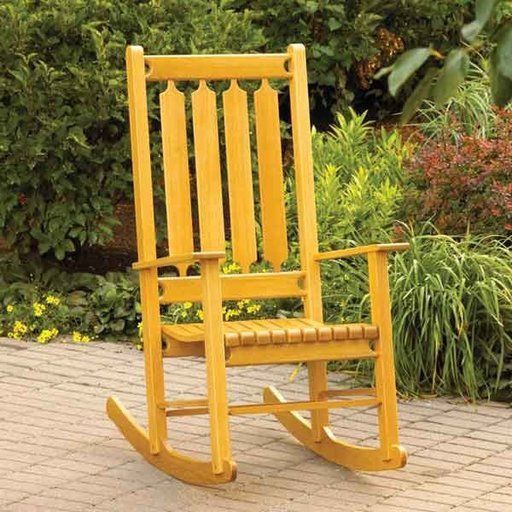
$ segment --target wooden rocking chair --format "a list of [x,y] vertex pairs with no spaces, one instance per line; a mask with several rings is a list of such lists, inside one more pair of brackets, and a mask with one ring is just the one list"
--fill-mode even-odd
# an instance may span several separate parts
[[[397,410],[387,269],[387,251],[407,249],[407,244],[374,245],[318,254],[305,48],[293,43],[284,54],[164,56],[145,56],[142,48],[134,45],[127,48],[128,90],[139,262],[132,266],[140,272],[140,278],[148,417],[148,430],[142,429],[115,397],[108,398],[107,413],[127,439],[152,465],[181,480],[196,484],[224,483],[236,479],[236,465],[231,456],[228,416],[271,412],[299,442],[328,460],[355,470],[381,470],[403,467],[407,456],[398,441]],[[330,325],[323,324],[320,272],[321,260],[367,255],[372,314],[372,324]],[[226,366],[307,362],[309,382],[309,401],[287,402],[274,387],[264,389],[262,404],[230,405],[227,398]],[[289,84],[300,247],[301,271],[280,271],[288,253],[284,203],[280,127],[277,91],[270,86],[269,79],[286,80]],[[169,256],[157,259],[146,90],[146,81],[167,81],[168,87],[160,96],[161,122],[169,246]],[[208,394],[204,399],[174,401],[165,399],[163,357],[199,356],[205,357]],[[351,445],[336,438],[329,428],[328,408],[377,406],[380,444],[377,448]],[[223,322],[222,301],[263,298],[301,297],[304,307],[304,318],[230,322]],[[167,418],[192,414],[210,414],[211,461],[196,460],[177,451],[167,443]],[[225,239],[216,96],[205,81],[230,80],[230,87],[222,94],[223,100],[232,257],[242,268],[243,274],[222,275],[218,266],[225,255]],[[274,272],[250,273],[249,266],[258,259],[254,207],[247,92],[239,87],[237,80],[262,81],[254,96],[263,258],[272,264]],[[374,358],[376,388],[343,390],[327,389],[326,361]],[[194,252],[192,210],[186,128],[185,95],[176,88],[175,82],[200,81],[191,98],[200,241],[201,252]],[[161,325],[159,305],[186,301],[202,302],[204,321],[197,324]],[[158,277],[157,268],[174,265],[180,272],[179,277]],[[201,276],[186,276],[188,266],[199,261]],[[312,411],[310,422],[296,411]]]

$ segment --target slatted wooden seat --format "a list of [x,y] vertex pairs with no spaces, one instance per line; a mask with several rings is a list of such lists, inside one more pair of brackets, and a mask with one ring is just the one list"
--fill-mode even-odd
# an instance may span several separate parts
[[[399,446],[387,262],[388,251],[406,249],[407,244],[382,244],[318,253],[305,52],[303,45],[291,45],[286,53],[242,55],[146,56],[141,47],[131,46],[127,49],[128,89],[138,251],[139,261],[132,266],[140,272],[140,282],[148,415],[148,428],[144,430],[114,396],[107,399],[107,413],[134,447],[153,465],[184,481],[199,484],[226,483],[236,478],[236,465],[231,456],[229,424],[230,415],[272,413],[293,436],[320,456],[352,469],[381,470],[404,466],[407,453]],[[370,324],[328,325],[323,322],[320,265],[324,260],[364,256],[368,261],[371,314]],[[307,362],[309,396],[304,401],[288,402],[271,386],[263,390],[263,403],[236,405],[228,404],[226,366],[291,363]],[[169,255],[156,257],[155,215],[147,101],[147,89],[155,81],[168,85],[160,95],[160,115]],[[270,83],[280,79],[288,89],[291,116],[300,270],[282,270],[290,255],[286,217],[278,92]],[[329,427],[329,409],[341,407],[374,407],[378,408],[379,447],[354,446],[335,437]],[[208,389],[207,396],[189,400],[168,399],[164,383],[164,358],[204,356]],[[168,444],[167,419],[190,414],[209,414],[210,424],[211,460],[199,460],[182,454]],[[256,319],[237,322],[222,322],[223,300],[295,298],[303,303],[302,319]],[[328,389],[326,365],[329,360],[373,359],[375,363],[375,388]],[[205,321],[200,324],[162,325],[160,306],[186,302],[201,302]],[[227,241],[231,258],[241,267],[242,274],[224,275],[219,266],[226,258]],[[223,109],[225,159],[221,154],[218,113],[220,103]],[[256,149],[256,160],[251,149],[250,107],[253,111]],[[158,276],[159,268],[172,266],[179,274],[174,277]],[[273,271],[254,272],[254,263],[264,260]],[[253,92],[238,81],[257,80],[257,91]],[[222,94],[208,84],[212,81],[226,81]],[[199,263],[200,275],[186,275],[192,263]],[[195,90],[189,95],[175,84],[185,82]],[[309,411],[312,418],[308,421],[297,411]],[[199,237],[194,231],[194,218],[199,220]],[[229,208],[224,208],[223,199],[229,199]]]
[[[242,345],[259,345],[293,343],[309,343],[354,340],[373,340],[378,338],[378,327],[367,324],[359,324],[327,325],[311,319],[266,319],[264,320],[242,321],[224,322],[223,327],[225,344],[229,347],[234,347]],[[200,323],[189,323],[187,324],[178,324],[162,325],[162,337],[172,342],[204,342],[204,325]]]

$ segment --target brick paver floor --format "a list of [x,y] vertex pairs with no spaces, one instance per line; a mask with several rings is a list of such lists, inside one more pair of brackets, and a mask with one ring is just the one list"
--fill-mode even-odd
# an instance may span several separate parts
[[[402,470],[370,474],[350,472],[318,457],[294,441],[271,416],[234,417],[231,428],[234,454],[240,471],[236,483],[205,489],[183,484],[151,467],[130,447],[104,413],[105,398],[115,393],[143,423],[145,417],[142,354],[123,344],[96,343],[85,346],[55,343],[45,346],[0,340],[0,510],[7,512],[41,512],[78,511],[82,512],[233,511],[301,512],[364,511],[380,512],[429,511],[441,512],[512,511],[512,408],[494,403],[468,405],[457,399],[418,400],[400,403],[401,440],[410,453],[408,465]],[[304,370],[292,383],[289,379],[293,366],[249,367],[229,370],[231,399],[239,402],[260,400],[262,386],[277,384],[289,398],[298,399],[306,387]],[[204,375],[200,361],[181,359],[166,363],[169,393],[181,398],[197,396],[204,391]],[[332,414],[335,432],[352,441],[375,442],[375,411],[346,409]],[[169,421],[171,442],[195,454],[207,453],[208,447],[206,417],[190,416]],[[332,385],[348,385],[340,375],[331,375]]]

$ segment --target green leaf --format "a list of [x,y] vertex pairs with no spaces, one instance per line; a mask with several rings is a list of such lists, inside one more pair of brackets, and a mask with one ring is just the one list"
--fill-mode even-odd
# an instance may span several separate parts
[[423,102],[430,94],[434,78],[439,74],[439,70],[433,67],[428,69],[425,75],[405,102],[400,120],[401,124],[405,124],[409,122]]
[[390,74],[388,80],[389,91],[392,96],[395,96],[399,90],[408,79],[424,64],[431,54],[430,48],[417,48],[408,51],[402,54],[393,65],[393,69]]
[[65,255],[65,251],[63,247],[59,246],[54,249],[54,253],[57,260],[61,261],[64,259]]
[[389,67],[385,67],[381,68],[377,73],[376,72],[373,78],[377,80],[387,75],[393,70],[393,66],[387,66]]
[[512,99],[512,80],[499,72],[497,52],[496,49],[491,56],[490,63],[490,72],[491,90],[494,101],[498,106],[503,107],[507,105]]
[[501,28],[498,33],[496,39],[497,46],[495,50],[497,71],[498,70],[500,74],[512,80],[512,24],[509,23]]
[[461,33],[465,40],[472,43],[481,32],[489,20],[492,15],[499,0],[476,0],[476,13],[475,20],[470,23],[463,26]]
[[459,86],[463,81],[467,73],[469,66],[469,57],[467,53],[464,49],[457,49],[450,52],[440,73],[439,78],[433,90],[434,101],[439,105],[443,104],[455,95]]
[[331,31],[334,31],[338,29],[342,26],[341,22],[335,18],[331,17],[330,19],[329,17],[327,24],[328,26]]

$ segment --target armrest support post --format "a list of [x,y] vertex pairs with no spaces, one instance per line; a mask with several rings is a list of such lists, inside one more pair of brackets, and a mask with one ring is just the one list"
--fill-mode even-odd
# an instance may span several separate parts
[[380,396],[378,396],[382,404],[379,408],[380,438],[381,445],[389,455],[392,445],[398,445],[398,438],[397,429],[392,427],[397,424],[397,409],[395,400],[396,392],[394,361],[391,307],[388,270],[388,257],[387,252],[373,252],[368,254],[369,284],[372,324],[377,325],[379,329],[379,337],[376,348],[378,355],[375,367],[375,377],[377,384],[376,388]]

